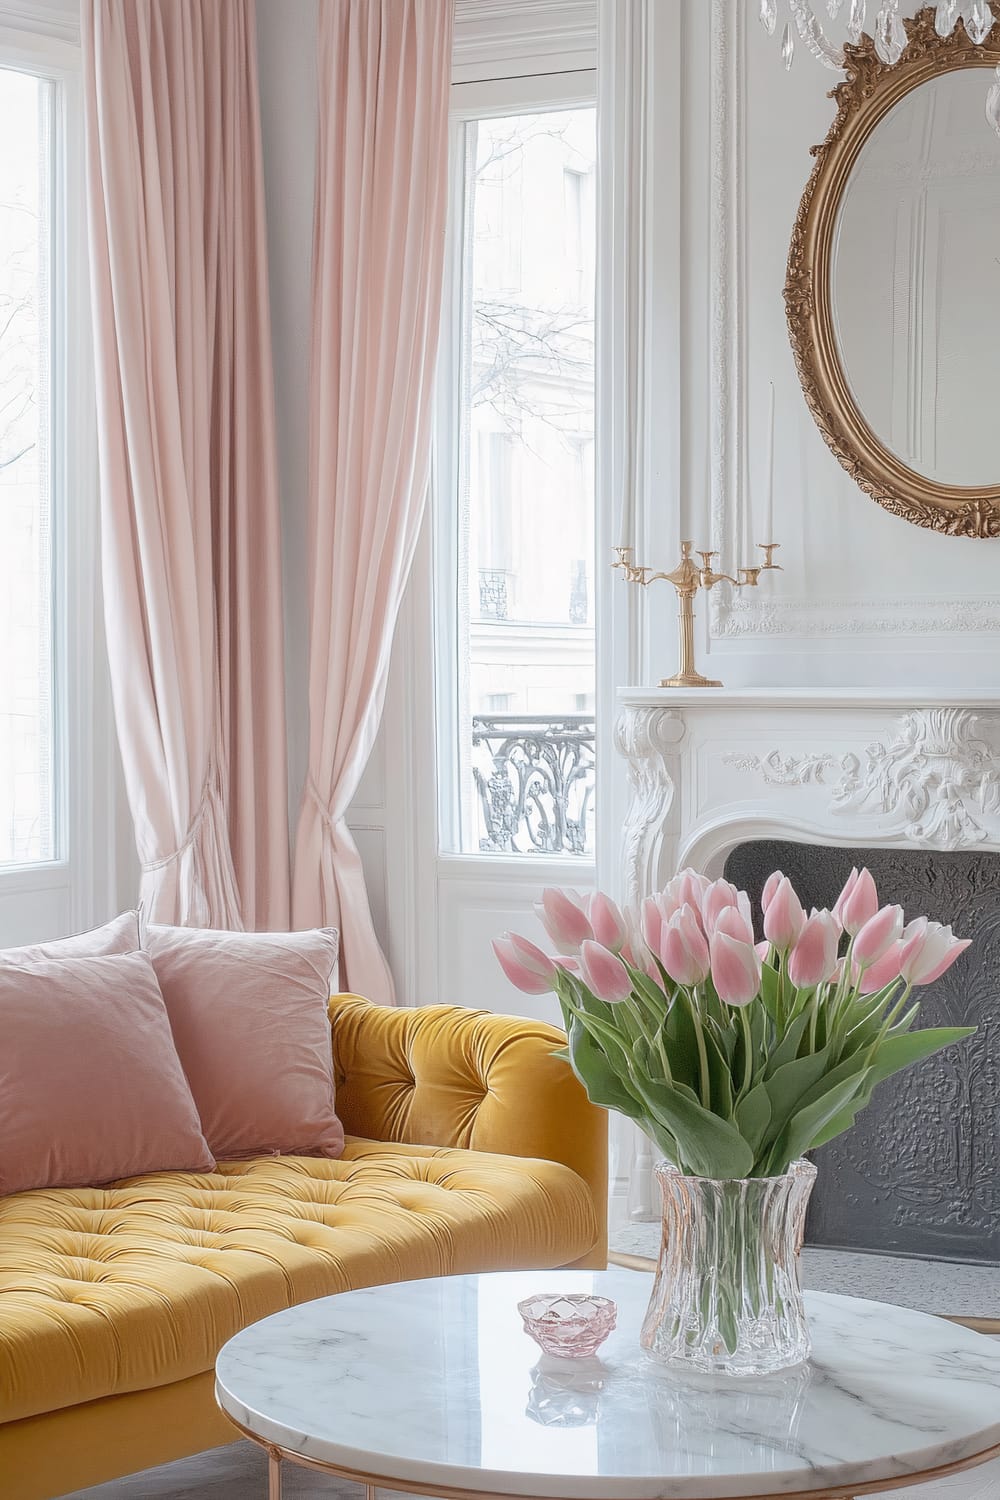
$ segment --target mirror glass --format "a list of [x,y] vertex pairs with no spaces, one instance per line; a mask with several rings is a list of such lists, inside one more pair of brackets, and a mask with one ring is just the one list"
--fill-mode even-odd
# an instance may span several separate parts
[[1000,484],[1000,419],[996,394],[1000,386],[1000,322],[996,314],[1000,277],[1000,140],[985,120],[984,101],[989,78],[986,68],[968,68],[941,74],[911,91],[877,123],[854,165],[839,207],[831,265],[831,302],[841,362],[858,409],[881,443],[918,474],[945,486],[980,487]]

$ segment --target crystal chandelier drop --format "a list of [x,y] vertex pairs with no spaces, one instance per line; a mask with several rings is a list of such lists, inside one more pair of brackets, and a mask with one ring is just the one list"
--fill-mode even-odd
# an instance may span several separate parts
[[[777,34],[780,10],[786,7],[789,15],[781,31],[781,54],[787,69],[794,60],[797,38],[820,63],[833,70],[842,70],[845,64],[844,48],[828,35],[822,13],[832,22],[843,16],[849,42],[857,44],[871,16],[876,54],[885,65],[892,66],[898,63],[905,49],[907,40],[902,18],[903,0],[818,0],[759,0],[760,21],[769,35]],[[934,26],[941,37],[950,36],[961,23],[972,45],[981,46],[989,36],[996,18],[989,0],[938,0]],[[1000,70],[999,66],[987,98],[986,112],[988,121],[1000,136]]]

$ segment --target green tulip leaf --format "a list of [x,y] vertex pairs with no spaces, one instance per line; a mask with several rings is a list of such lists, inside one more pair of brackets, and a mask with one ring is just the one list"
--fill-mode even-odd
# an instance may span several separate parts
[[872,1061],[873,1086],[900,1070],[974,1033],[976,1027],[937,1027],[899,1034],[890,1033],[878,1048]]
[[591,1102],[602,1107],[616,1110],[632,1120],[641,1121],[646,1113],[643,1104],[616,1072],[593,1036],[579,1019],[573,1017],[568,1036],[568,1050],[573,1070],[584,1086]]
[[816,1137],[832,1119],[844,1109],[859,1091],[864,1079],[863,1075],[847,1078],[805,1107],[797,1111],[781,1132],[770,1151],[765,1168],[766,1175],[779,1175],[785,1172],[791,1162],[816,1145]]
[[729,1062],[721,1050],[717,1041],[708,1028],[704,1028],[703,1033],[708,1064],[713,1112],[728,1120],[733,1119],[733,1088]]
[[797,1059],[799,1047],[809,1023],[809,1015],[806,1011],[799,1014],[789,1025],[780,1041],[771,1053],[767,1061],[766,1074],[768,1078],[772,1077],[781,1067]]
[[764,1083],[758,1083],[735,1105],[734,1121],[743,1139],[756,1156],[771,1120],[771,1105]]
[[701,1176],[716,1178],[738,1178],[746,1176],[752,1167],[754,1154],[734,1125],[705,1109],[702,1105],[655,1079],[636,1077],[634,1081],[652,1115],[670,1131],[678,1143],[681,1159],[677,1164],[685,1171]]
[[771,1107],[772,1121],[769,1138],[774,1141],[800,1105],[803,1098],[824,1076],[830,1060],[830,1050],[828,1046],[820,1051],[784,1063],[764,1081]]
[[864,1090],[845,1107],[845,1108],[833,1115],[827,1123],[814,1137],[809,1150],[815,1150],[852,1128],[861,1109],[865,1107],[870,1097],[870,1092],[866,1098]]
[[760,995],[764,1012],[772,1021],[777,1022],[778,1016],[778,990],[779,978],[777,970],[765,961],[762,966],[761,986]]

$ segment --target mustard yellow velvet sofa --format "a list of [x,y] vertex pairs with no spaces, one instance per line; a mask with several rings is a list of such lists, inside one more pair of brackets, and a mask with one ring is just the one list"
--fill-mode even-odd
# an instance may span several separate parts
[[215,1174],[158,1173],[99,1188],[40,1190],[0,1199],[0,1495],[5,1500],[42,1500],[231,1441],[235,1434],[214,1403],[212,1367],[220,1345],[246,1324],[292,1304],[354,1287],[446,1274],[513,1268],[605,1265],[606,1253],[606,1117],[590,1104],[565,1063],[552,1055],[562,1035],[543,1024],[451,1007],[379,1008],[353,995],[331,1001],[338,1110],[349,1136],[342,1160],[270,1157],[220,1164]]

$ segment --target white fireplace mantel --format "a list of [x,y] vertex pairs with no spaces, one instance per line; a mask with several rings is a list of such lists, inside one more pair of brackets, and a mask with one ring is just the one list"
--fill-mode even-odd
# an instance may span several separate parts
[[940,690],[662,689],[622,688],[615,743],[628,764],[631,797],[621,845],[621,895],[631,903],[660,886],[679,868],[689,864],[715,876],[730,850],[750,839],[777,838],[832,845],[1000,850],[1000,696],[997,692],[942,694]]
[[[621,843],[620,896],[632,906],[688,864],[712,876],[720,875],[728,852],[747,841],[767,838],[842,846],[1000,850],[1000,693],[943,695],[939,690],[621,689],[616,744],[627,763],[631,795]],[[652,1144],[634,1127],[620,1126],[614,1135],[616,1195],[612,1211],[638,1219],[656,1217]]]

